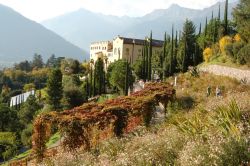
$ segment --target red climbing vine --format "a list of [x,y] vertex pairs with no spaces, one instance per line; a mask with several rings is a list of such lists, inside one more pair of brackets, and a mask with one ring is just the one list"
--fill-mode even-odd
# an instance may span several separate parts
[[119,137],[126,133],[131,131],[136,127],[143,124],[149,127],[152,116],[154,110],[153,106],[160,102],[166,105],[175,95],[175,91],[172,86],[166,83],[148,83],[143,90],[134,93],[130,96],[125,96],[110,100],[103,103],[87,103],[73,109],[64,111],[59,113],[55,112],[51,112],[40,116],[34,121],[33,146],[33,151],[38,156],[38,160],[44,158],[45,144],[49,136],[52,124],[57,127],[63,137],[63,144],[64,148],[70,151],[73,151],[80,147],[86,150],[89,150],[97,145],[102,140],[115,136]]

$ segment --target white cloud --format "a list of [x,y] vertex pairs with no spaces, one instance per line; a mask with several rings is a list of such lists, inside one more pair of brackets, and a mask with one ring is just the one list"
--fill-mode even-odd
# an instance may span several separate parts
[[141,16],[153,11],[153,10],[158,9],[168,8],[170,5],[175,3],[181,6],[191,8],[199,9],[204,8],[210,6],[221,0],[205,0],[207,1],[201,0],[0,0],[0,4],[3,4],[8,6],[19,12],[25,16],[31,19],[39,22],[40,21],[54,17],[69,12],[76,10],[80,8],[84,8],[91,11],[96,12],[113,15],[121,16],[125,15],[132,16]]

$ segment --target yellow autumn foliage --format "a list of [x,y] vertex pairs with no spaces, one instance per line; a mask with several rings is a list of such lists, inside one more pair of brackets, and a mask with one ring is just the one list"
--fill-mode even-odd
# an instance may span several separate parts
[[207,47],[203,52],[203,60],[204,58],[205,62],[209,62],[210,57],[212,56],[212,52],[213,52],[211,48]]
[[237,33],[234,37],[234,41],[237,42],[241,41],[241,38],[239,34]]
[[228,44],[232,43],[232,38],[228,36],[223,36],[225,37],[221,38],[219,42],[220,50],[224,55],[225,53],[225,48]]

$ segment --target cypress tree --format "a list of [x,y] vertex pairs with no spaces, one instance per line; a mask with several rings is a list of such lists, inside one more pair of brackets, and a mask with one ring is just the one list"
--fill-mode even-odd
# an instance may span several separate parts
[[88,77],[86,77],[86,97],[88,101],[89,95],[89,86]]
[[182,72],[185,72],[186,70],[186,64],[187,62],[186,63],[187,51],[187,45],[186,41],[187,43],[186,39],[187,40],[185,35],[184,44],[184,52],[182,62]]
[[166,53],[167,39],[167,35],[165,31],[164,38],[163,51],[163,56],[162,63],[162,67],[161,65],[163,72],[163,76],[165,79],[165,70],[164,72],[165,64],[164,64],[166,57]]
[[217,26],[217,19],[214,20],[213,31],[213,43],[217,42],[216,41],[217,35],[216,36],[216,31],[218,31]]
[[218,15],[218,20],[220,20],[220,4],[219,2],[219,6]]
[[145,53],[144,52],[145,42],[144,42],[142,50],[142,79],[145,80]]
[[149,56],[148,67],[149,65],[148,70],[148,80],[149,80],[153,79],[151,78],[152,72],[152,41],[153,43],[152,36],[152,30],[150,34],[149,49]]
[[182,35],[181,37],[182,32],[180,30],[179,32],[179,43],[181,40]]
[[195,31],[195,27],[192,21],[186,20],[186,22],[184,24],[183,30],[182,45],[182,49],[181,51],[183,56],[182,57],[182,70],[183,72],[187,71],[188,67],[194,64],[193,62],[193,58],[195,51],[196,36]]
[[201,34],[201,22],[199,26],[199,31],[198,36],[202,35]]
[[212,15],[211,19],[213,20],[214,16],[213,18],[213,12],[212,10]]
[[94,67],[93,74],[94,72],[93,79],[93,96],[97,95],[96,94],[96,69]]
[[171,43],[171,51],[169,65],[169,74],[172,75],[173,73],[173,55],[174,51],[173,53],[174,49],[173,51],[174,47],[174,27],[172,24],[172,28]]
[[47,82],[47,92],[48,96],[47,100],[49,105],[51,106],[52,110],[53,110],[57,111],[61,109],[61,100],[63,96],[62,78],[62,74],[60,70],[61,69],[53,69],[51,73],[49,75]]
[[225,32],[224,30],[224,35],[228,35],[228,0],[226,0],[225,5],[224,19],[224,26]]
[[205,29],[205,33],[204,31],[206,37],[207,35],[207,18],[206,16]]
[[105,75],[104,68],[104,64],[103,59],[99,58],[98,58],[95,64],[95,81],[97,88],[98,92],[97,90],[97,94],[99,94],[99,95],[103,93],[104,89],[103,86],[104,88],[104,73]]
[[127,97],[128,93],[128,85],[129,87],[128,80],[129,68],[128,64],[129,65],[128,61],[126,61],[126,69],[125,82],[125,86],[124,90],[126,91],[124,93]]
[[89,92],[91,97],[93,97],[93,90],[92,92],[93,88],[92,89],[93,85],[93,71],[92,66],[94,62],[93,59],[91,59],[90,64],[90,86],[89,90],[90,88]]
[[177,71],[176,70],[177,63],[177,59],[178,45],[178,33],[176,30],[176,34],[174,48],[173,64],[173,72]]
[[144,53],[145,55],[145,81],[148,80],[148,70],[149,62],[148,59],[149,61],[148,54],[148,43],[146,39],[145,41]]
[[164,39],[163,52],[163,60],[165,60],[166,56],[166,50],[167,40],[167,36],[166,31],[164,35]]

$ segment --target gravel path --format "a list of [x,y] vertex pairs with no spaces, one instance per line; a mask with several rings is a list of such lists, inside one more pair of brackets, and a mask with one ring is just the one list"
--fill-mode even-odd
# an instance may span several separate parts
[[245,83],[250,84],[250,70],[244,70],[228,67],[217,65],[210,65],[206,66],[203,66],[198,69],[201,71],[212,73],[216,75],[228,76],[229,77],[236,78],[237,80],[247,82]]

